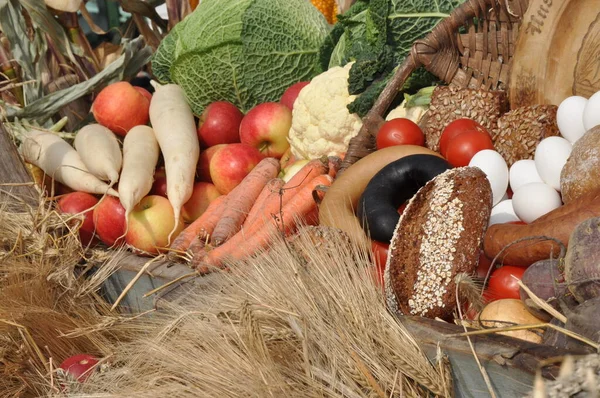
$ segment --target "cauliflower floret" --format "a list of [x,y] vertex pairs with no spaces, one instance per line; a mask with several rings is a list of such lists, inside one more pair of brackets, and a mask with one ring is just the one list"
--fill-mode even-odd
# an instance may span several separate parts
[[387,121],[397,118],[406,118],[418,124],[423,117],[429,107],[421,106],[416,106],[408,108],[405,107],[406,103],[406,99],[400,105],[389,112],[385,119]]
[[348,91],[348,81],[349,71],[353,63],[349,63],[343,67],[334,67],[314,77],[309,84],[301,90],[294,104],[292,114],[292,124],[288,137],[292,152],[297,159],[312,159],[324,156],[340,155],[346,152],[350,139],[357,135],[362,125],[362,121],[359,116],[348,111],[347,105],[354,101],[357,95],[350,95]]

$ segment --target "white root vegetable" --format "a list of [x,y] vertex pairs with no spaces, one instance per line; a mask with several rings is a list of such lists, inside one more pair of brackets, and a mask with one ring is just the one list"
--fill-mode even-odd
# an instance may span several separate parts
[[90,172],[103,181],[109,181],[111,186],[115,184],[118,180],[122,164],[122,155],[118,139],[112,131],[105,127],[99,124],[90,124],[80,129],[75,138],[74,145],[82,160]]
[[86,192],[94,194],[107,194],[119,197],[118,193],[107,184],[96,177],[89,171],[83,162],[79,154],[70,144],[54,133],[50,132],[32,129],[23,133],[21,150],[24,160],[37,166],[52,178],[61,183],[74,190]]
[[120,178],[119,187],[120,201],[125,210],[125,217],[127,224],[129,215],[132,209],[150,192],[153,182],[153,177],[159,156],[159,145],[156,139],[153,129],[147,126],[141,125],[132,128],[125,137],[123,143],[123,165]]
[[45,0],[45,4],[53,9],[65,12],[74,12],[78,11],[82,4],[82,0]]
[[176,222],[174,227],[169,236],[169,243],[173,233],[179,228],[181,209],[191,196],[193,190],[195,173],[200,151],[196,125],[193,114],[181,87],[175,84],[169,84],[162,86],[154,82],[155,90],[150,105],[150,121],[156,135],[164,159],[167,183],[167,196],[173,208]]

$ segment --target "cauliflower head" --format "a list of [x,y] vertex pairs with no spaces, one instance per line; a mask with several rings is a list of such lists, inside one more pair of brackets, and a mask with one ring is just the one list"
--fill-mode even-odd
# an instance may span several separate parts
[[350,139],[357,135],[362,125],[362,121],[359,116],[348,111],[347,105],[354,101],[357,95],[350,95],[348,91],[348,81],[349,71],[353,63],[349,63],[342,67],[334,67],[314,77],[309,84],[302,89],[294,102],[292,123],[288,138],[293,155],[299,159],[312,159],[327,156],[339,155],[346,152]]

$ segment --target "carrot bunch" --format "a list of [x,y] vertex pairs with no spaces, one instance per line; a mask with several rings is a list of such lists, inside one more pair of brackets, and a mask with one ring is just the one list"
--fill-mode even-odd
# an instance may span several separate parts
[[264,158],[233,191],[214,200],[200,217],[184,229],[172,243],[170,248],[172,253],[187,253],[191,260],[191,265],[201,273],[206,273],[215,268],[223,268],[226,260],[240,260],[267,248],[277,233],[287,237],[296,232],[300,223],[309,224],[318,224],[318,201],[322,194],[322,187],[331,186],[339,163],[332,159],[316,159],[309,162],[286,183],[277,176],[280,170],[280,163],[275,158]]

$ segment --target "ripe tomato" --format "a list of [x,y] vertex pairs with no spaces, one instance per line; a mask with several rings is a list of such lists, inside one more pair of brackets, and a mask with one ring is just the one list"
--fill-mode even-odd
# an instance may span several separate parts
[[447,147],[449,142],[457,135],[470,130],[474,129],[487,132],[485,128],[475,121],[471,119],[467,118],[463,118],[452,121],[448,124],[444,129],[440,138],[439,145],[440,149],[440,154],[446,158]]
[[375,277],[375,281],[379,286],[383,287],[383,278],[385,267],[387,260],[389,249],[389,244],[376,241],[372,239],[371,244],[371,250],[375,264],[376,270]]
[[79,382],[83,382],[90,376],[98,362],[96,358],[88,354],[77,354],[66,359],[61,363],[59,367],[68,374]]
[[517,282],[521,279],[527,267],[521,267],[506,265],[503,266],[493,271],[490,277],[485,296],[491,301],[508,298],[520,299],[519,286]]
[[469,130],[455,136],[449,141],[446,156],[446,158],[451,165],[455,167],[467,166],[474,155],[478,152],[485,149],[494,149],[494,145],[490,136],[487,132],[483,132],[479,130]]
[[418,125],[409,119],[403,118],[395,118],[384,123],[378,132],[376,140],[377,149],[381,149],[386,147],[398,145],[416,145],[423,146],[425,142],[424,134]]

